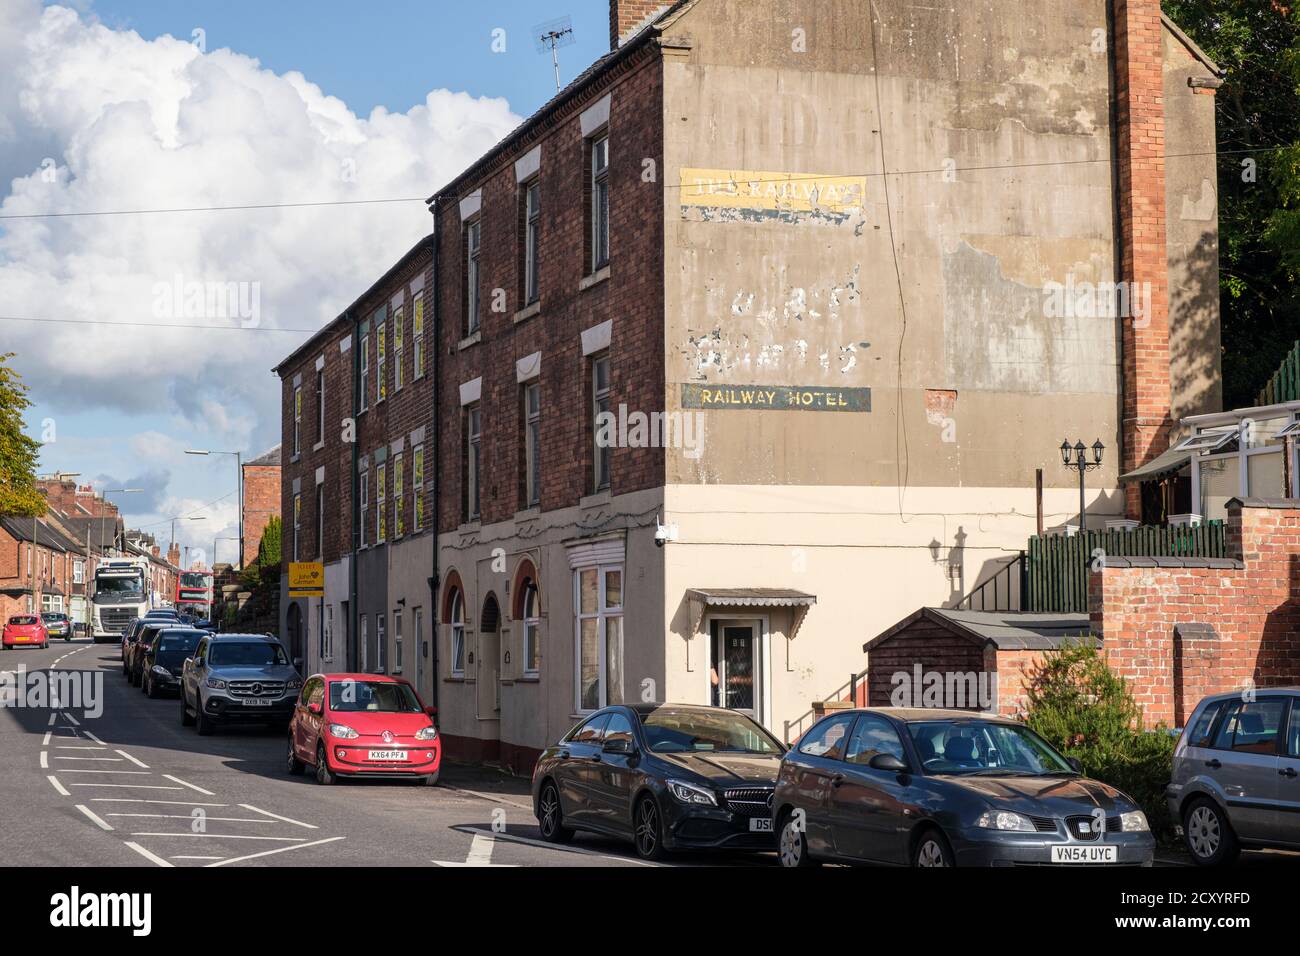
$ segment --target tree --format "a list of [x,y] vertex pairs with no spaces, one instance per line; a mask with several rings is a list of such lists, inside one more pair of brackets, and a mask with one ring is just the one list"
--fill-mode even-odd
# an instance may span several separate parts
[[22,383],[20,374],[7,366],[7,361],[14,353],[0,353],[0,516],[40,516],[46,512],[46,501],[35,485],[36,467],[41,445],[24,432],[23,411],[32,405],[27,396],[28,387]]
[[1228,408],[1253,405],[1258,393],[1300,335],[1300,7],[1278,0],[1164,0],[1164,10],[1227,73],[1216,97],[1224,402]]
[[244,568],[241,574],[241,581],[246,589],[253,592],[268,586],[274,587],[278,591],[281,557],[282,525],[280,516],[272,516],[268,520],[259,543],[257,558],[253,564]]

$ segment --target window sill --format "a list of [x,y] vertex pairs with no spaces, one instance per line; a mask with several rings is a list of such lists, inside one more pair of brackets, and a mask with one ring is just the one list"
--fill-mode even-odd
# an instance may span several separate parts
[[312,451],[314,452],[322,450],[325,446],[324,440],[316,443],[312,447]]
[[459,341],[457,345],[457,350],[462,351],[482,341],[482,331],[481,328]]
[[515,678],[515,683],[519,683],[540,684],[540,675],[527,675],[521,677]]
[[474,521],[466,522],[458,526],[457,531],[460,534],[470,534],[479,532],[481,529],[481,522],[475,519]]
[[527,509],[516,512],[513,519],[517,522],[536,520],[540,515],[540,507],[535,505]]
[[609,279],[611,274],[611,269],[609,264],[607,264],[595,272],[582,278],[579,283],[579,291],[585,291]]
[[515,313],[513,317],[513,322],[517,324],[525,321],[540,314],[541,308],[540,299],[527,306],[523,309]]
[[299,462],[301,457],[300,454],[294,454],[290,457],[289,462],[291,464],[295,464]]
[[610,494],[608,490],[602,490],[602,491],[580,498],[579,507],[584,509],[598,507],[608,505],[610,501]]
[[465,676],[457,676],[453,675],[443,679],[443,683],[451,683],[462,684],[466,682]]

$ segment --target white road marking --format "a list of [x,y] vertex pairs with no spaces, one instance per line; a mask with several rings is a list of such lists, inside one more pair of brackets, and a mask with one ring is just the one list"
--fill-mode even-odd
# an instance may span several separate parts
[[57,720],[57,713],[51,713],[48,724],[48,726],[54,726]]
[[138,789],[163,790],[180,790],[184,788],[161,785],[140,785],[124,784],[102,783],[86,783],[82,784],[71,784],[72,787],[98,787],[102,788],[106,787]]
[[73,716],[65,711],[63,711],[62,714],[72,725],[76,726],[80,726],[80,722],[76,720]]
[[50,744],[52,732],[47,730],[43,736],[42,745],[44,747],[48,747]]
[[158,866],[172,868],[173,864],[162,858],[154,854],[138,844],[131,841],[125,841],[125,845],[145,857]]
[[563,852],[594,856],[644,866],[663,866],[664,864],[611,854],[586,848],[567,845],[558,845],[531,838],[505,833],[495,833],[475,827],[457,825],[450,828],[462,832],[488,834],[496,839]]
[[99,745],[55,745],[54,749],[90,750],[101,751],[107,749],[105,746]]
[[59,794],[63,796],[69,796],[71,795],[62,785],[54,775],[48,775],[47,778]]
[[526,803],[510,799],[501,795],[486,793],[443,784],[443,789],[466,794],[497,803],[503,803],[527,810],[531,812],[534,808],[531,803]]
[[239,804],[243,808],[255,812],[263,814],[274,819],[310,829],[319,829],[319,827],[283,816],[269,812],[248,804]]
[[174,855],[169,858],[175,860],[191,860],[218,861],[224,859],[224,858],[217,856],[193,855]]
[[117,749],[115,752],[119,754],[124,758],[144,769],[148,769],[148,765],[121,749]]
[[122,762],[122,758],[114,757],[95,757],[73,756],[66,756],[56,755],[55,759],[108,762]]
[[146,775],[151,775],[151,771],[131,770],[110,770],[88,769],[80,770],[66,769],[62,772],[71,773],[117,774]]
[[104,742],[93,733],[88,730],[83,731],[87,737],[92,740],[96,743],[102,746],[107,746]]
[[196,785],[187,782],[175,776],[168,774],[163,774],[163,777],[188,788],[207,796],[215,796],[215,794]]
[[[105,816],[116,817],[135,818],[180,819],[191,820],[195,818],[192,814],[175,814],[125,813],[109,813]],[[276,821],[253,818],[232,818],[209,816],[204,815],[203,820],[210,822],[236,822],[267,825],[272,825]]]
[[431,861],[442,867],[509,867],[515,865],[505,864],[492,864],[491,858],[495,842],[495,834],[480,831],[474,833],[469,851],[464,862],[454,861]]
[[[91,802],[134,803],[166,805],[176,805],[223,808],[230,805],[223,803],[203,803],[185,800],[159,800],[143,798],[100,798],[91,798]],[[181,789],[179,788],[166,788],[170,789]]]
[[48,758],[47,751],[42,750],[40,753],[39,761],[41,769],[49,769],[48,764]]
[[76,808],[102,829],[106,831],[111,831],[116,829],[98,816],[86,806],[81,804],[76,804]]
[[131,833],[132,837],[175,837],[270,841],[292,843],[299,843],[303,842],[302,838],[273,837],[269,836],[224,834],[198,833],[187,831],[180,832],[141,832]]
[[288,851],[312,847],[345,839],[342,835],[308,843],[304,843],[294,846],[278,848],[235,858],[228,859],[215,863],[207,864],[211,867],[223,866],[248,860]]

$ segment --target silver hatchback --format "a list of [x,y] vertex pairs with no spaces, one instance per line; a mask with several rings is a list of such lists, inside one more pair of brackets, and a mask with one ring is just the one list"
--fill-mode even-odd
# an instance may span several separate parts
[[1200,702],[1180,737],[1174,753],[1172,779],[1166,790],[1169,811],[1181,830],[1192,858],[1201,865],[1222,865],[1235,859],[1242,847],[1300,849],[1300,687],[1249,690],[1211,696]]

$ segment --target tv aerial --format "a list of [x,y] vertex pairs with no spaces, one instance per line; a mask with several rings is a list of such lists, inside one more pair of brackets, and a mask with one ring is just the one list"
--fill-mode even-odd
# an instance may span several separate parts
[[571,45],[576,42],[570,16],[565,16],[534,26],[533,32],[538,53],[550,51],[553,63],[557,93],[562,89],[558,59],[558,48]]

